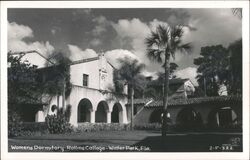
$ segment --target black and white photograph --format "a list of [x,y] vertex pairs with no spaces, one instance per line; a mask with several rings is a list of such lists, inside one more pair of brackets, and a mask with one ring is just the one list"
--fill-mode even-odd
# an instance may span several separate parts
[[115,7],[90,7],[84,7],[84,1],[80,7],[59,7],[54,3],[52,7],[8,7],[6,11],[7,53],[0,53],[5,55],[6,66],[1,65],[6,71],[6,85],[7,149],[8,153],[30,152],[35,153],[52,152],[81,153],[93,153],[97,152],[110,153],[183,153],[243,153],[246,149],[244,143],[244,133],[248,133],[242,126],[246,125],[244,119],[248,114],[245,109],[250,97],[243,93],[248,92],[249,86],[245,86],[243,82],[249,83],[249,77],[244,77],[244,67],[250,68],[244,58],[249,59],[243,51],[244,33],[243,25],[244,15],[244,7],[214,7],[209,8],[175,7],[126,7],[119,5]]

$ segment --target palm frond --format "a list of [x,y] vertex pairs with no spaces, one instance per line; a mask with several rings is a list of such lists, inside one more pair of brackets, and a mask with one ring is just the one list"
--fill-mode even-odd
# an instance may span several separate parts
[[160,45],[162,46],[166,46],[166,45],[170,39],[170,34],[171,30],[170,32],[170,27],[167,27],[163,25],[159,25],[157,28],[157,31],[159,35],[160,39]]
[[149,37],[147,37],[145,42],[148,48],[150,48],[154,46],[155,45],[157,45],[158,46],[160,42],[160,38],[158,33],[157,35],[157,32],[151,31],[151,33]]
[[162,63],[163,59],[162,61],[162,54],[164,54],[163,50],[155,49],[147,49],[147,57],[150,59],[159,63]]
[[171,36],[171,37],[173,40],[177,38],[181,38],[183,36],[184,30],[183,32],[183,27],[179,25],[177,26],[172,27]]

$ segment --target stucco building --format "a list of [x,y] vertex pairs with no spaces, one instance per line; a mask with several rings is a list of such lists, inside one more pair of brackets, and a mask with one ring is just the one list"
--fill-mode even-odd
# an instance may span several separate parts
[[[128,108],[124,105],[128,103],[127,102],[126,90],[127,90],[125,85],[124,89],[123,96],[118,96],[118,93],[114,92],[113,76],[113,72],[115,69],[106,59],[103,54],[96,57],[75,61],[69,64],[70,68],[70,81],[72,85],[71,88],[70,94],[66,97],[64,103],[62,95],[56,96],[45,96],[46,101],[43,105],[42,110],[40,106],[40,108],[37,112],[35,118],[35,122],[41,122],[45,121],[46,115],[56,114],[57,110],[55,108],[57,106],[61,107],[71,105],[71,110],[70,123],[75,126],[81,123],[89,122],[92,123],[128,123],[127,112]],[[53,73],[48,72],[42,76],[52,76],[53,78]],[[45,68],[45,70],[49,70],[49,68]]]

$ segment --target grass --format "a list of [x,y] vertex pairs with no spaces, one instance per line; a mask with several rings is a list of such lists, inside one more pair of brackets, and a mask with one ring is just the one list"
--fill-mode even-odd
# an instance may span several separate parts
[[[133,131],[110,131],[88,132],[81,133],[61,134],[46,134],[37,136],[21,137],[10,138],[8,142],[9,142],[9,152],[44,152],[53,151],[76,152],[78,151],[83,152],[88,152],[95,151],[93,152],[103,151],[107,152],[112,151],[130,151],[128,152],[135,151],[168,152],[208,152],[213,151],[217,152],[224,151],[242,152],[242,135],[239,133],[181,133],[174,133],[168,134],[166,138],[162,138],[159,131],[149,131],[135,130]],[[22,146],[18,149],[13,149],[13,146]],[[116,149],[114,150],[108,147],[113,147]],[[230,145],[233,149],[231,151]]]

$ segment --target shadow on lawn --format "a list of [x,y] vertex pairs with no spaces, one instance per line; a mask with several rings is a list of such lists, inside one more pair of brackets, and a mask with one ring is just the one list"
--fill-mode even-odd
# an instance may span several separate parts
[[214,134],[191,134],[179,135],[171,134],[173,135],[168,135],[164,138],[160,136],[150,136],[133,145],[134,146],[143,146],[150,147],[152,153],[153,152],[242,152],[242,135],[236,135]]

